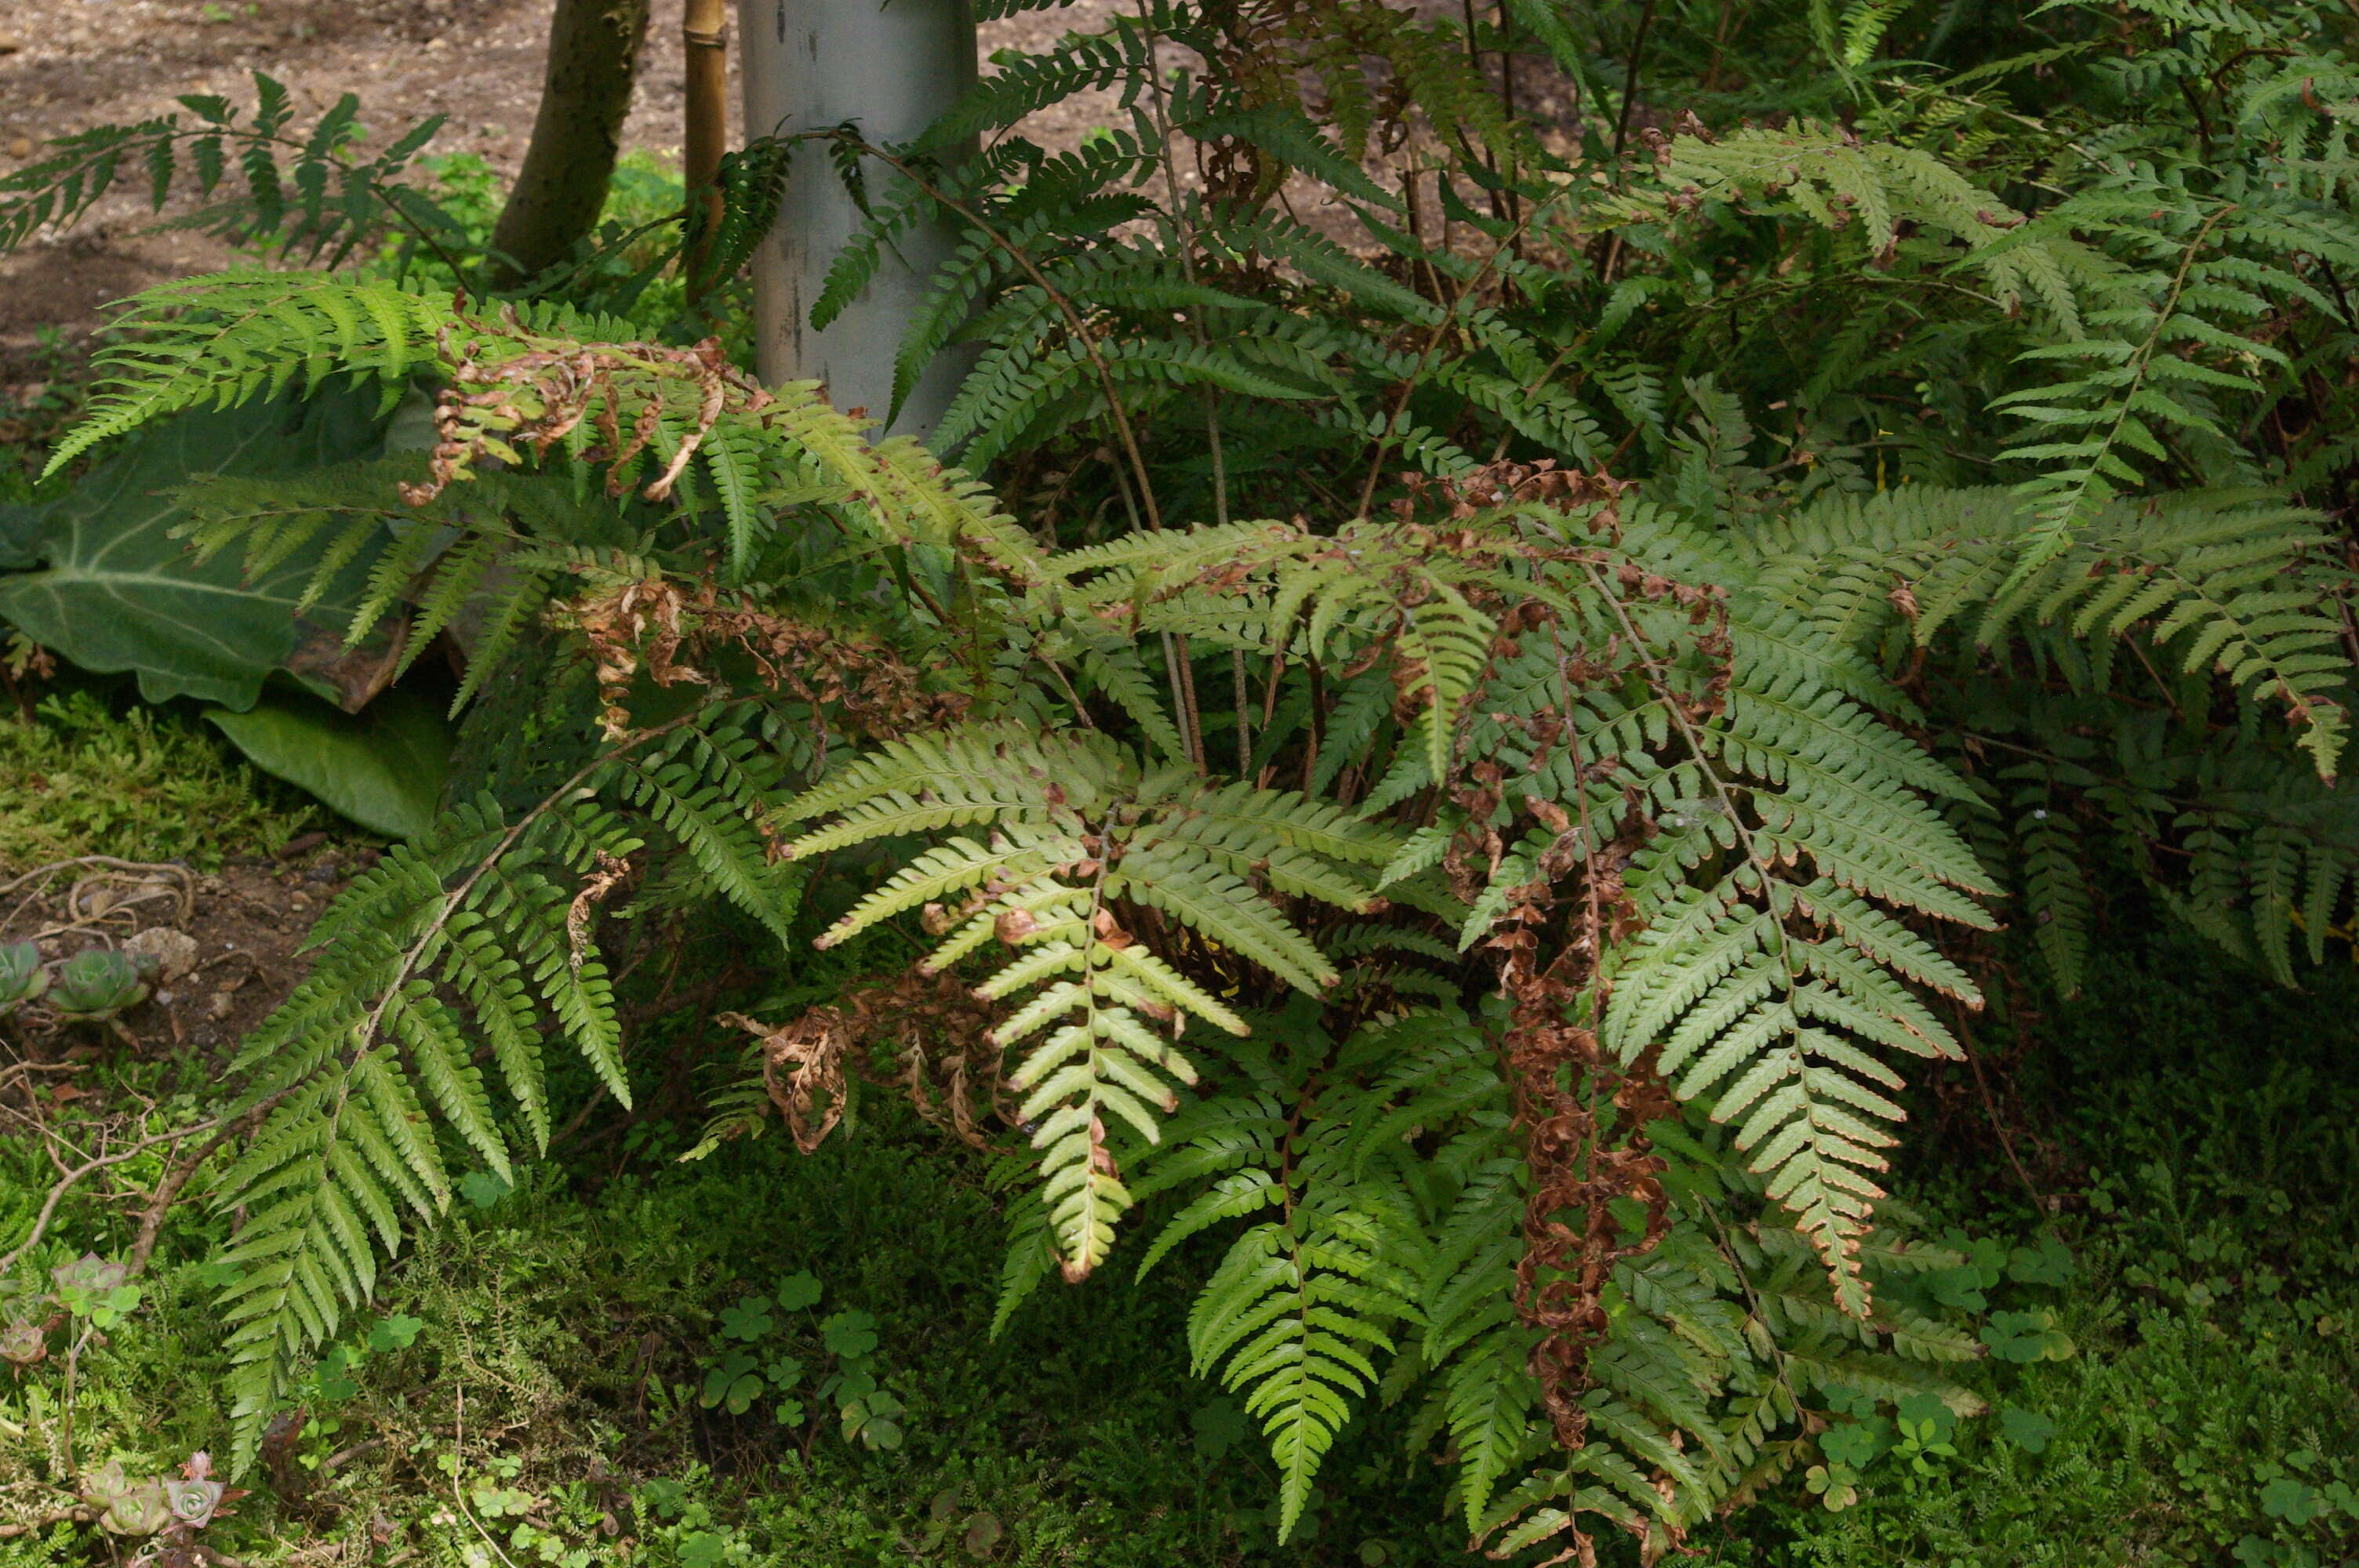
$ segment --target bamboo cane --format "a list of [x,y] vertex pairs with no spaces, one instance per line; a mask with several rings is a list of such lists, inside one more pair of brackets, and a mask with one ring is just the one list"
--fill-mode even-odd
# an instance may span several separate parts
[[725,99],[727,49],[725,31],[728,0],[686,0],[682,27],[685,64],[684,184],[692,211],[701,211],[701,222],[682,261],[691,299],[701,297],[712,280],[703,276],[723,208],[718,176],[726,139]]

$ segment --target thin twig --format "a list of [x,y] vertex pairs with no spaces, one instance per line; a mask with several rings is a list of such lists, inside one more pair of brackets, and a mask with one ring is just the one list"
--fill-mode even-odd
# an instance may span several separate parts
[[35,1074],[52,1073],[72,1074],[84,1070],[86,1064],[74,1062],[47,1063],[29,1061],[17,1061],[0,1068],[0,1089],[8,1088],[18,1079],[27,1078]]
[[84,867],[96,867],[115,871],[158,874],[177,879],[182,883],[182,918],[186,916],[193,894],[187,868],[168,862],[145,862],[102,855],[68,858],[36,867],[0,885],[0,897],[38,879],[40,884],[1,922],[0,925],[10,924],[46,891],[47,882],[61,871]]
[[[1964,1052],[1986,1114],[2009,1164],[2032,1200],[2035,1211],[2044,1215],[2051,1212],[2049,1200],[2040,1190],[2019,1158],[2006,1123],[2001,1116],[1983,1070],[1979,1050],[1969,1049]],[[1951,1004],[1962,1044],[1972,1041],[1963,1006],[1953,1000]]]
[[176,1162],[158,1184],[141,1217],[140,1229],[125,1262],[131,1276],[142,1274],[158,1241],[164,1220],[185,1184],[208,1160],[244,1129],[258,1121],[259,1109],[219,1127],[199,1150]]
[[1240,647],[1232,650],[1232,673],[1235,713],[1238,774],[1241,779],[1250,771],[1252,750],[1252,735],[1248,712],[1249,694],[1245,651]]
[[469,1509],[463,1495],[464,1444],[464,1390],[462,1382],[456,1390],[456,1422],[452,1472],[453,1498],[459,1513],[482,1538],[502,1563],[511,1568],[516,1566],[497,1541]]
[[[1152,11],[1142,3],[1139,23],[1147,41],[1151,101],[1160,145],[1159,160],[1183,275],[1192,287],[1199,282],[1194,261],[1194,236],[1174,164],[1165,86],[1159,66],[1159,36],[1152,26]],[[1212,482],[1215,524],[1225,526],[1230,515],[1224,460],[1215,389],[1202,388]],[[1200,306],[1191,303],[1187,313],[1190,330],[1200,349],[1210,346]]]
[[1176,649],[1173,634],[1167,631],[1160,633],[1160,643],[1170,691],[1175,719],[1181,732],[1184,759],[1192,762],[1195,759],[1187,739],[1189,730],[1187,696],[1180,671],[1180,658]]
[[549,1148],[554,1149],[564,1143],[582,1125],[600,1104],[603,1103],[607,1093],[605,1087],[602,1084],[595,1087],[592,1093],[565,1126],[553,1135],[549,1141]]
[[1187,634],[1176,633],[1173,640],[1178,651],[1178,664],[1184,700],[1187,740],[1190,758],[1197,772],[1203,773],[1207,767],[1200,708],[1192,666],[1192,657]]
[[87,855],[49,862],[32,869],[5,883],[0,883],[0,897],[38,878],[45,878],[65,870],[82,867],[96,867],[120,871],[167,873],[185,880],[189,874],[186,868],[168,862],[152,862],[125,860],[103,855]]
[[0,1525],[0,1541],[39,1532],[62,1523],[92,1523],[100,1516],[93,1509],[79,1507],[60,1510],[29,1520]]
[[160,1144],[168,1143],[218,1128],[231,1119],[223,1117],[147,1138],[114,1153],[87,1159],[83,1163],[69,1170],[52,1185],[27,1237],[14,1249],[0,1257],[0,1277],[5,1277],[20,1259],[44,1236],[62,1199],[82,1179],[100,1170],[123,1163]]
[[1656,6],[1656,0],[1644,0],[1625,72],[1625,89],[1618,113],[1613,151],[1615,184],[1620,184],[1623,177],[1621,166],[1643,60],[1647,38]]
[[[1281,633],[1272,657],[1262,701],[1258,728],[1265,741],[1273,723],[1278,690],[1287,665],[1285,636]],[[1265,764],[1256,781],[1256,788],[1267,788],[1274,776],[1277,763],[1274,754]]]
[[66,1353],[64,1387],[60,1412],[62,1430],[62,1446],[66,1470],[69,1476],[78,1476],[80,1472],[74,1458],[74,1414],[78,1383],[78,1366],[80,1353],[99,1332],[94,1319],[80,1334],[70,1340]]

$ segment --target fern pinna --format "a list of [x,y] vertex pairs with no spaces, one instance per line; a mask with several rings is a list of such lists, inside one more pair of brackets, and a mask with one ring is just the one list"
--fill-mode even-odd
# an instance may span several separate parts
[[179,182],[209,203],[171,226],[195,227],[249,246],[275,245],[280,254],[338,265],[391,229],[408,230],[411,243],[434,249],[464,243],[452,219],[416,188],[401,180],[443,123],[440,114],[412,125],[373,157],[354,156],[364,138],[359,98],[343,93],[307,134],[296,134],[292,97],[284,83],[255,70],[255,109],[246,122],[225,98],[211,93],[183,95],[176,101],[190,118],[172,113],[133,124],[103,126],[53,139],[45,155],[0,178],[0,254],[15,250],[46,229],[77,222],[134,169],[144,175],[147,205],[160,213]]

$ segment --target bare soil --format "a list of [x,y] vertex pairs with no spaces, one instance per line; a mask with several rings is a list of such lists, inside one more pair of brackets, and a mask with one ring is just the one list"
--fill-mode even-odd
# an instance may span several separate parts
[[[34,940],[45,961],[65,960],[92,946],[156,952],[162,959],[148,998],[108,1026],[61,1023],[38,1000],[23,1008],[12,1026],[30,1060],[69,1063],[123,1046],[147,1056],[187,1055],[204,1061],[225,1052],[292,989],[310,966],[299,948],[317,913],[378,852],[309,834],[276,860],[234,860],[217,874],[198,873],[176,863],[103,862],[97,858],[33,871],[11,880],[0,894],[0,943]],[[71,1076],[54,1081],[71,1098]]]
[[[28,163],[50,136],[175,112],[179,95],[210,92],[250,106],[253,71],[266,72],[289,87],[299,121],[317,117],[347,91],[359,96],[364,124],[385,136],[432,114],[447,118],[429,151],[473,151],[507,173],[522,159],[539,95],[550,0],[0,0],[0,171]],[[130,192],[110,199],[82,224],[0,261],[0,398],[41,374],[38,334],[46,328],[72,342],[101,324],[103,306],[159,281],[223,264],[226,252],[202,236],[156,232],[144,201]],[[677,155],[684,101],[680,0],[658,0],[625,145]],[[1081,0],[1071,6],[984,26],[981,51],[1038,44],[1100,21],[1114,0]],[[1063,106],[1051,122],[1026,129],[1038,139],[1069,145],[1112,109],[1087,102]],[[742,104],[732,84],[733,136]]]

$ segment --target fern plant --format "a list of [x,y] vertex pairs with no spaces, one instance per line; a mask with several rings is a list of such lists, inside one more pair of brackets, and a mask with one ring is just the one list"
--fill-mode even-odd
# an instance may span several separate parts
[[[1810,1459],[1830,1410],[1932,1392],[1967,1414],[1973,1341],[1934,1284],[1958,1257],[1903,1238],[1884,1188],[1919,1064],[1956,1058],[2019,950],[2069,992],[2126,885],[2288,982],[2348,903],[2359,835],[2337,776],[2354,695],[2342,275],[2354,232],[2342,117],[2352,78],[2324,22],[2208,5],[1994,7],[1969,56],[1955,27],[1890,5],[1761,8],[1700,27],[1683,6],[1603,6],[1615,70],[1548,4],[1439,20],[1380,3],[1150,4],[1003,66],[912,145],[874,148],[843,128],[759,148],[888,169],[818,312],[840,309],[909,222],[945,217],[963,232],[901,355],[904,387],[951,341],[980,344],[933,456],[627,323],[539,305],[485,309],[335,277],[229,276],[151,294],[72,454],[156,418],[335,378],[435,388],[434,449],[288,482],[194,485],[192,543],[263,565],[321,539],[326,570],[368,567],[358,620],[473,639],[461,704],[480,734],[512,729],[521,667],[552,673],[542,758],[499,747],[493,799],[462,807],[331,913],[329,961],[246,1052],[260,1131],[215,1197],[248,1208],[233,1293],[245,1442],[462,1158],[499,1168],[544,1139],[543,1022],[623,1096],[629,1077],[592,946],[600,912],[733,905],[787,973],[803,938],[875,970],[914,969],[889,1070],[870,1055],[874,1005],[756,1023],[761,1077],[738,1087],[710,1136],[748,1131],[773,1100],[809,1145],[852,1074],[890,1078],[962,1140],[989,1143],[1011,1226],[1001,1325],[1048,1276],[1198,1259],[1187,1350],[1264,1428],[1290,1534],[1341,1433],[1381,1400],[1455,1465],[1457,1509],[1475,1543],[1586,1562],[1615,1533],[1650,1562]],[[1127,121],[1065,153],[1024,139],[1027,115],[1113,87]],[[2119,112],[2180,83],[2187,124]],[[1553,123],[1528,111],[1541,71],[1571,98]]]
[[[1253,1028],[1215,977],[1243,965],[1310,998],[1336,989],[1342,974],[1296,909],[1407,915],[1444,955],[1550,927],[1551,886],[1614,861],[1564,953],[1621,995],[1599,1058],[1669,1073],[1726,1123],[1821,1253],[1836,1303],[1869,1312],[1861,1245],[1895,1076],[1869,1049],[1955,1050],[1907,982],[1972,988],[1886,907],[1979,924],[1978,873],[1952,832],[1913,795],[1940,774],[1824,680],[1872,681],[1840,647],[1730,610],[1726,587],[1691,580],[1708,543],[1663,513],[1582,486],[1430,524],[1353,523],[1331,535],[1259,523],[1046,553],[981,505],[973,484],[840,436],[841,417],[734,385],[715,367],[623,346],[549,351],[522,326],[438,319],[430,347],[414,300],[389,322],[329,291],[237,314],[231,336],[187,317],[210,351],[187,354],[167,327],[93,414],[92,433],[188,402],[257,395],[342,316],[346,370],[397,374],[413,352],[448,356],[440,445],[400,499],[512,549],[513,562],[605,587],[564,607],[596,654],[614,747],[642,744],[630,677],[678,685],[697,646],[760,649],[762,613],[668,584],[661,528],[630,556],[529,543],[485,510],[437,512],[485,452],[644,479],[641,497],[749,545],[749,568],[772,538],[675,498],[695,452],[756,442],[799,503],[886,547],[929,549],[962,568],[980,618],[959,630],[1049,666],[1066,704],[1012,685],[998,653],[982,661],[965,701],[1023,717],[905,739],[829,771],[774,820],[813,825],[777,850],[788,865],[872,840],[943,835],[821,936],[829,945],[918,909],[945,938],[926,964],[941,970],[995,943],[1012,955],[975,989],[1008,1010],[990,1043],[1027,1051],[1007,1076],[1038,1158],[1049,1240],[1071,1279],[1101,1264],[1129,1197],[1122,1174],[1202,1075],[1178,1036],[1187,1016],[1240,1036]],[[695,762],[667,771],[603,759],[566,780],[514,829],[462,813],[451,848],[418,848],[349,897],[327,930],[366,929],[257,1040],[255,1106],[274,1108],[229,1189],[255,1213],[235,1260],[259,1266],[237,1296],[252,1432],[294,1350],[329,1332],[370,1276],[389,1194],[429,1213],[448,1188],[433,1147],[413,1131],[414,1078],[464,1144],[496,1169],[506,1157],[485,1090],[452,1049],[462,1010],[510,1048],[494,1051],[527,1136],[546,1130],[532,1088],[527,974],[593,1065],[613,1052],[578,928],[582,907],[638,847],[607,813],[573,803],[601,786],[674,834],[713,887],[783,931],[788,915],[758,897],[769,863],[733,818],[764,798],[745,755],[699,727]],[[1145,649],[1187,642],[1303,672],[1348,671],[1393,693],[1349,773],[1326,773],[1323,797],[1204,770],[1200,711],[1175,721],[1142,677]],[[1357,1386],[1305,1370],[1280,1394],[1257,1392],[1299,1500]],[[207,544],[266,552],[345,513],[375,528],[386,510],[314,501],[208,513]],[[1205,1318],[1199,1356],[1256,1386],[1266,1357]],[[364,616],[418,572],[417,524],[385,548]],[[559,827],[577,893],[517,877]],[[1289,1235],[1355,1278],[1378,1266],[1345,1236]],[[475,545],[446,547],[437,582],[477,583]],[[623,451],[563,444],[589,425],[634,434]],[[1431,819],[1410,832],[1380,814],[1416,798]],[[1096,714],[1137,725],[1145,752],[1112,738]],[[440,587],[426,588],[421,612],[447,619]]]

